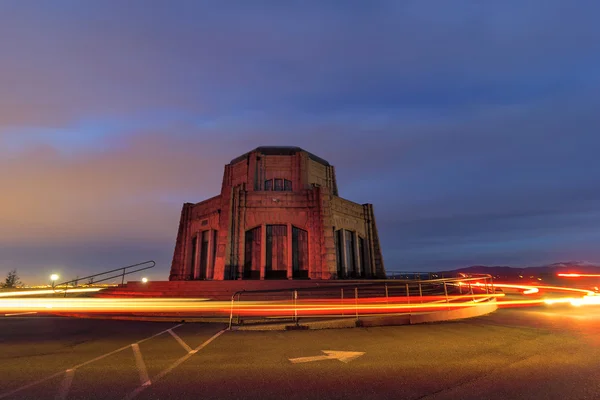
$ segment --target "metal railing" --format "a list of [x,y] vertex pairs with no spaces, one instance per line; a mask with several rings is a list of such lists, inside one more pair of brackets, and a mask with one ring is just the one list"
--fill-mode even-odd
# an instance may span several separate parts
[[398,271],[386,271],[386,275],[387,279],[395,279],[418,280],[427,280],[443,278],[451,278],[455,275],[449,276],[448,272],[420,272]]
[[[79,282],[89,280],[80,286],[86,286],[121,277],[121,285],[123,285],[125,276],[141,271],[150,269],[156,266],[156,262],[152,260],[147,261],[111,270],[96,274],[74,279],[53,285],[55,292],[59,290],[64,292],[65,297],[66,297],[68,289],[73,289],[79,287]],[[105,275],[114,273],[119,271],[120,273],[107,277],[104,277],[100,279],[94,279]],[[132,271],[128,269],[144,266],[145,265],[149,265],[144,267],[136,269]],[[63,290],[60,286],[64,286]]]
[[[322,304],[330,306],[333,300],[338,299],[340,314],[327,314],[327,317],[350,317],[349,312],[358,321],[362,317],[375,314],[363,311],[359,305],[361,299],[368,299],[372,301],[387,304],[391,301],[395,304],[406,304],[409,313],[413,312],[410,304],[421,304],[413,308],[420,309],[425,304],[448,303],[448,310],[452,308],[451,302],[458,301],[475,303],[491,299],[495,293],[492,276],[485,274],[473,274],[449,278],[421,279],[422,278],[382,280],[361,283],[331,283],[324,286],[268,290],[238,291],[232,295],[230,308],[229,325],[230,330],[234,324],[240,325],[244,323],[241,313],[244,302],[256,302],[268,305],[276,301],[284,311],[279,315],[260,316],[255,314],[245,320],[270,318],[281,320],[290,320],[298,326],[301,312],[303,318],[314,318],[324,316],[316,313],[313,307],[318,309],[318,305],[311,305],[312,313],[302,308],[302,302],[313,301],[313,302],[330,301]],[[415,273],[419,275],[428,275],[423,273]]]

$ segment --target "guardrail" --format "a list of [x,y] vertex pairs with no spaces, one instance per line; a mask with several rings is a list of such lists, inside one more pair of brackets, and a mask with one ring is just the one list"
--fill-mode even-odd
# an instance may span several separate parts
[[455,274],[449,277],[447,272],[421,272],[399,271],[386,271],[386,279],[397,279],[420,280],[427,280],[443,278],[450,278],[455,277]]
[[[452,302],[475,303],[491,300],[495,295],[492,275],[476,274],[449,278],[423,279],[405,279],[381,280],[362,283],[341,284],[333,283],[319,287],[248,291],[242,290],[233,294],[231,300],[229,323],[230,330],[234,324],[239,325],[245,323],[242,314],[257,319],[269,318],[292,321],[298,326],[300,318],[331,317],[344,317],[353,316],[358,321],[360,317],[379,314],[386,310],[395,310],[396,314],[400,308],[410,312],[427,309],[427,305],[446,303],[449,309],[453,308]],[[253,307],[249,313],[247,306]],[[266,315],[259,315],[261,311]]]
[[[152,260],[147,261],[127,266],[84,277],[73,279],[52,286],[56,293],[57,290],[64,291],[65,297],[66,297],[68,289],[71,289],[79,287],[78,283],[81,281],[90,280],[85,284],[80,286],[86,286],[106,281],[112,279],[121,277],[121,284],[124,284],[124,276],[156,267],[156,262]],[[119,274],[114,275],[95,280],[95,278],[116,272],[120,270]],[[144,265],[151,264],[151,265],[140,268],[130,271],[127,269],[144,266]],[[64,290],[59,288],[64,285]]]

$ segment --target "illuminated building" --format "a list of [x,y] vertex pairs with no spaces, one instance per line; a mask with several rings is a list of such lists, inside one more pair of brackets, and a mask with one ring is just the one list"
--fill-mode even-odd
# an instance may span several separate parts
[[225,166],[220,195],[198,203],[185,203],[183,206],[169,280],[303,279],[384,278],[385,273],[372,204],[358,204],[339,197],[334,167],[325,160],[297,147],[259,147],[234,159]]

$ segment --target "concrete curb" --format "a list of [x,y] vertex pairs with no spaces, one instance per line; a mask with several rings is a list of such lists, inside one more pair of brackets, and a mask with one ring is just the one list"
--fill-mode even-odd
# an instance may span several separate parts
[[297,325],[291,324],[274,324],[268,325],[264,324],[256,325],[240,326],[235,329],[240,330],[251,330],[256,331],[279,330],[314,329],[336,329],[360,327],[370,327],[387,326],[410,325],[425,323],[448,321],[469,318],[485,315],[497,310],[498,307],[495,299],[486,303],[480,303],[475,306],[458,309],[423,313],[393,315],[371,316],[373,317],[352,318],[318,321],[311,321],[301,322]]

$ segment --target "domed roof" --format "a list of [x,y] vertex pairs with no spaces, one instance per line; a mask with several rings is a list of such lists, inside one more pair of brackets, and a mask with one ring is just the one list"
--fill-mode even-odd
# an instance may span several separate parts
[[230,163],[233,164],[247,158],[251,153],[256,152],[263,155],[293,155],[299,152],[305,152],[308,154],[309,158],[323,165],[327,166],[331,165],[327,161],[311,153],[306,151],[299,147],[293,146],[260,146],[253,150],[233,159]]

